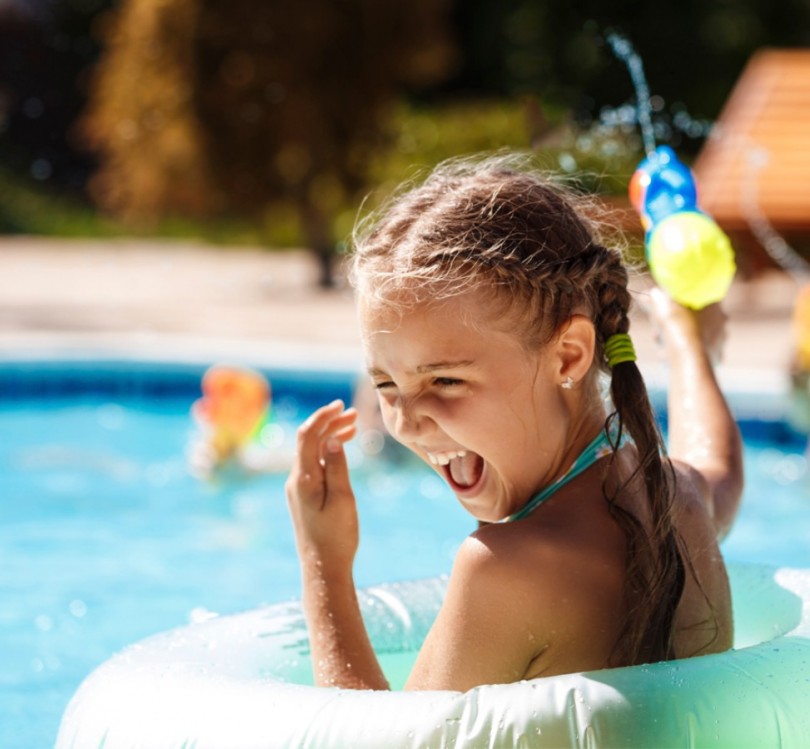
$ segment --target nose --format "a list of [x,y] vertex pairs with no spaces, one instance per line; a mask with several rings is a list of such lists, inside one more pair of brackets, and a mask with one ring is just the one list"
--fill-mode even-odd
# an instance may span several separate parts
[[423,434],[425,429],[425,423],[428,419],[420,405],[418,397],[406,397],[399,396],[391,405],[391,422],[390,427],[395,438],[401,441],[405,442]]

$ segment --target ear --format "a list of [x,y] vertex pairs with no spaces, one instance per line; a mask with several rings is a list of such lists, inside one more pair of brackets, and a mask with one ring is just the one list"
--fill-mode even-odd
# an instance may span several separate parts
[[593,322],[585,315],[575,314],[559,330],[555,345],[556,361],[560,382],[570,377],[576,384],[584,379],[591,367],[594,358],[596,334]]

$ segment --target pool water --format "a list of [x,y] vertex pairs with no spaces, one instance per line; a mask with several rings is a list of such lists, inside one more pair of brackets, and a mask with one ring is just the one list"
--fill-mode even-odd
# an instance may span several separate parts
[[[97,374],[76,373],[74,380],[53,374],[31,387],[38,376],[34,370],[15,375],[12,388],[0,373],[0,716],[0,746],[4,749],[44,749],[53,743],[63,709],[84,676],[113,653],[137,639],[187,622],[298,596],[298,569],[283,488],[285,474],[249,476],[232,473],[222,480],[202,481],[190,475],[185,454],[196,430],[189,414],[201,370],[185,372],[184,384],[164,373],[145,388],[143,378],[123,389]],[[397,452],[369,458],[356,448],[350,453],[361,521],[361,546],[355,570],[358,585],[448,573],[458,544],[475,526],[434,472]],[[746,448],[747,485],[743,511],[723,550],[731,559],[810,567],[810,476],[801,443],[784,430],[751,440]],[[351,394],[347,378],[320,381],[294,376],[286,385],[274,375],[274,437],[281,450],[290,446],[296,425],[318,404]]]

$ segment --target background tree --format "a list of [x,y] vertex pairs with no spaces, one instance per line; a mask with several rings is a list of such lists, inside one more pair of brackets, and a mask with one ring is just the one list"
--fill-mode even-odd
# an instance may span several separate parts
[[293,208],[305,239],[321,262],[321,282],[329,285],[335,239],[333,224],[336,214],[364,186],[371,157],[384,140],[386,113],[401,91],[433,83],[448,72],[453,59],[446,23],[446,3],[442,0],[327,0],[255,2],[251,0],[125,0],[108,31],[84,129],[102,165],[91,186],[100,205],[132,220],[170,213],[202,216],[235,214],[262,217],[279,205]]
[[98,205],[130,222],[152,221],[164,214],[204,216],[218,207],[218,198],[206,156],[194,99],[197,82],[194,37],[199,15],[199,3],[195,0],[136,0],[124,4],[116,16],[108,16],[103,32],[105,50],[97,69],[82,129],[100,159],[100,166],[90,182],[90,190]]
[[[666,139],[687,157],[699,148],[706,131],[682,112],[711,120],[718,113],[750,55],[761,46],[810,46],[810,4],[805,0],[581,0],[306,0],[136,0],[0,0],[0,231],[85,235],[127,232],[128,227],[102,218],[88,205],[86,185],[107,213],[139,222],[149,233],[180,232],[187,236],[255,242],[269,236],[274,244],[308,243],[320,254],[326,279],[335,237],[346,233],[357,204],[358,184],[398,181],[413,164],[428,165],[448,155],[506,144],[542,147],[551,167],[608,176],[587,183],[590,188],[624,195],[625,179],[641,152],[637,129],[627,124],[601,139],[600,114],[633,99],[629,75],[603,43],[608,30],[623,32],[642,56],[653,93],[660,95],[657,123],[678,125]],[[88,72],[105,41],[83,130],[94,151],[81,148],[75,122],[86,106]],[[386,144],[389,104],[397,99],[392,140]],[[174,224],[160,219],[173,215],[204,218]],[[527,116],[522,98],[528,94],[533,105]],[[91,182],[86,182],[97,161],[102,165]]]

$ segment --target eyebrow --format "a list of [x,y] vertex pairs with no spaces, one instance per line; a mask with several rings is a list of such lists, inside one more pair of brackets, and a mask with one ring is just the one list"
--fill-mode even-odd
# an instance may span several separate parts
[[[474,365],[474,361],[470,360],[459,360],[457,361],[442,361],[418,366],[415,371],[418,374],[424,374],[442,370],[467,368]],[[370,376],[384,376],[386,373],[376,367],[371,367],[368,371]]]

